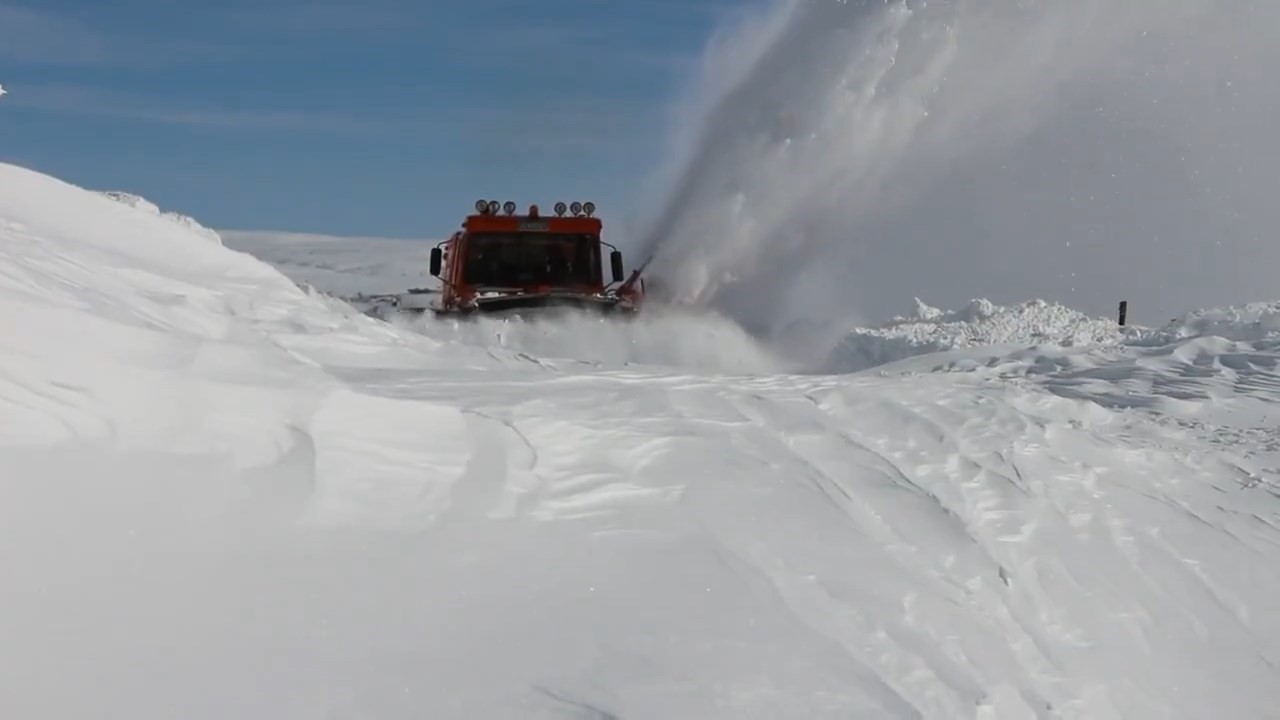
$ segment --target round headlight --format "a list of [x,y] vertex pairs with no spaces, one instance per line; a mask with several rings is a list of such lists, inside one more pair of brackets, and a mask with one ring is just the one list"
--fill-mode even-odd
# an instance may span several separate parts
[[516,204],[512,201],[507,201],[504,205],[503,209],[508,216],[513,215],[517,208]]
[[596,205],[592,202],[588,201],[589,202],[584,203],[583,208],[584,212],[590,217],[596,210]]
[[559,216],[563,216],[567,210],[567,207],[565,203],[561,201],[556,203],[554,207],[555,212]]
[[488,208],[488,202],[482,199],[475,202],[475,208],[478,213],[482,214],[486,213]]
[[579,201],[574,201],[570,206],[570,210],[573,215],[579,215],[582,211],[582,205]]
[[498,201],[494,200],[488,203],[488,209],[490,214],[497,214],[500,209],[500,205]]

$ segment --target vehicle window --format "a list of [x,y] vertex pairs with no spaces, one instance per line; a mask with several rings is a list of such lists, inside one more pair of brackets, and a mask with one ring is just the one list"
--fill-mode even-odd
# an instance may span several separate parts
[[471,235],[467,243],[467,260],[463,280],[470,284],[494,287],[514,287],[532,285],[571,286],[597,283],[598,279],[598,247],[596,237],[588,235],[534,233],[483,233]]

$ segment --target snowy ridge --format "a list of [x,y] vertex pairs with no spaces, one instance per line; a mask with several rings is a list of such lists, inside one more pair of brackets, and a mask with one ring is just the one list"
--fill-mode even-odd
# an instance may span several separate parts
[[0,717],[463,717],[1148,718],[1269,717],[1280,699],[1280,510],[1277,367],[1280,350],[1271,341],[1192,337],[1161,346],[955,348],[983,359],[968,372],[794,376],[763,371],[734,377],[667,366],[559,361],[502,346],[435,338],[376,321],[295,284],[275,269],[169,221],[19,168],[0,164],[0,546]]
[[1037,299],[1016,306],[999,306],[985,299],[975,299],[964,309],[945,311],[929,306],[917,298],[914,313],[896,317],[877,327],[852,329],[831,353],[828,364],[834,372],[853,372],[916,356],[965,348],[1049,345],[1067,347],[1116,345],[1129,335],[1112,320],[1090,317],[1064,306]]
[[217,232],[202,225],[193,218],[179,213],[168,211],[163,211],[154,203],[138,195],[115,191],[106,191],[99,194],[138,210],[164,218],[182,227],[210,240],[222,244],[222,239]]

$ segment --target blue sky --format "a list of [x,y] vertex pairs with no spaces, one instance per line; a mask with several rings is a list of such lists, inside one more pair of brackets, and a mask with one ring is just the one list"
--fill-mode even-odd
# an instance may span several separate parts
[[607,215],[631,212],[628,194],[654,166],[671,97],[692,69],[719,17],[746,0],[525,0],[51,0],[0,0],[0,83],[11,93],[0,101],[0,161],[28,166],[87,187],[135,192],[214,227],[435,238],[449,232],[478,196],[549,203],[556,199],[594,199]]

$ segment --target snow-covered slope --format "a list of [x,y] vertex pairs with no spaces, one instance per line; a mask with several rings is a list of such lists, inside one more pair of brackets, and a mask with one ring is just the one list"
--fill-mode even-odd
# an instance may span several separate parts
[[[1280,695],[1280,499],[1273,462],[1280,384],[1270,316],[1201,315],[1190,336],[1077,349],[1045,345],[1004,353],[960,347],[941,373],[934,355],[895,372],[800,376],[764,372],[731,378],[685,368],[554,361],[501,346],[452,342],[378,322],[298,286],[275,269],[162,218],[9,165],[0,168],[0,627],[0,716],[78,718],[551,717],[1268,718]],[[1227,327],[1248,330],[1235,339],[1202,332]]]

